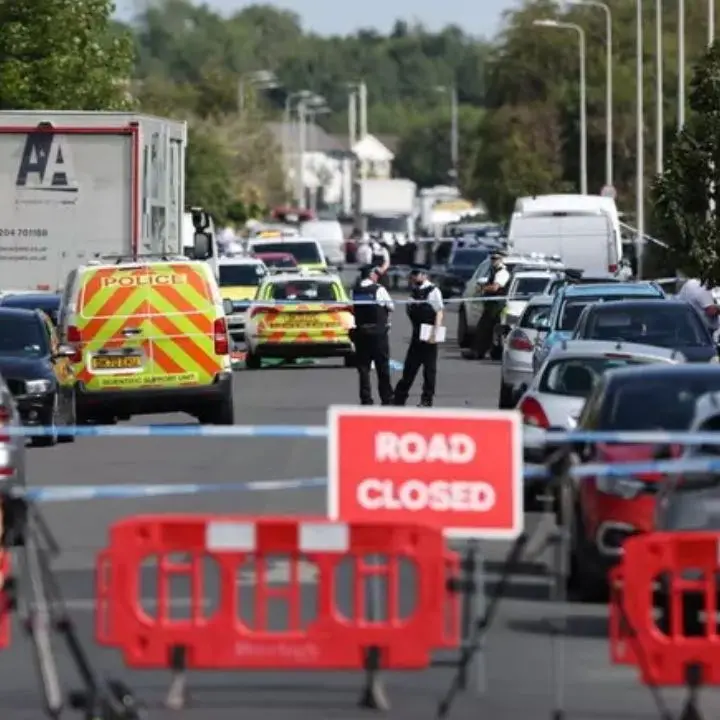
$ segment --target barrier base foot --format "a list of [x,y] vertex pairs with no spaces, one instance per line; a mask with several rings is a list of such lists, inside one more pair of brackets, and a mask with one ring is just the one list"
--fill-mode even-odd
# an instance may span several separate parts
[[166,697],[165,704],[166,707],[171,710],[182,710],[187,706],[188,698],[186,683],[186,678],[183,676],[177,676],[172,681]]
[[704,720],[695,702],[691,701],[685,705],[679,718],[679,720]]
[[358,703],[358,707],[365,709],[380,711],[386,712],[390,710],[390,705],[382,682],[378,679],[374,679],[367,683],[363,689]]

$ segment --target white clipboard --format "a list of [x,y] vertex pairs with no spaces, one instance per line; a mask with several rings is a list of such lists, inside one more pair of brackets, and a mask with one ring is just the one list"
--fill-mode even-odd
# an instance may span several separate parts
[[436,326],[428,324],[421,324],[419,339],[424,342],[430,342],[434,337],[434,343],[441,343],[445,341],[446,337],[446,327],[442,326]]

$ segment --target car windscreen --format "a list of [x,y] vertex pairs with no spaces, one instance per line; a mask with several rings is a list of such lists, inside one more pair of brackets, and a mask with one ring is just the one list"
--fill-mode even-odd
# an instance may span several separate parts
[[604,400],[600,416],[600,430],[638,431],[642,430],[687,431],[694,415],[697,398],[706,393],[720,391],[720,371],[694,376],[669,373],[663,378],[644,378],[641,372],[632,382],[625,381],[614,388],[611,386]]
[[509,297],[523,299],[540,294],[544,294],[549,282],[548,277],[517,277],[510,289]]
[[366,229],[368,233],[408,233],[408,222],[406,216],[366,216]]
[[58,315],[60,303],[60,295],[50,295],[46,297],[41,297],[30,295],[11,295],[3,298],[1,303],[3,307],[9,307],[34,310],[40,310],[46,314],[52,320],[53,324],[57,324]]
[[224,287],[244,286],[247,287],[258,286],[261,280],[267,274],[265,268],[259,264],[228,264],[219,266],[219,286]]
[[526,308],[521,317],[519,324],[521,328],[537,329],[537,319],[542,315],[548,316],[549,310],[549,305],[531,305]]
[[280,242],[266,243],[255,246],[256,252],[273,253],[287,253],[293,255],[298,263],[322,263],[322,258],[320,252],[316,243],[310,242],[278,241]]
[[291,280],[272,283],[270,291],[270,297],[275,300],[310,302],[334,302],[342,299],[339,295],[338,291],[334,283],[328,282],[323,282],[306,279]]
[[562,358],[548,364],[539,382],[539,392],[549,394],[586,398],[590,393],[603,373],[613,369],[647,363],[647,361],[635,359],[631,356],[625,357],[612,356],[608,357],[602,357]]
[[586,321],[582,339],[617,340],[668,348],[712,346],[712,339],[695,311],[689,306],[658,303],[657,305],[620,308],[613,308],[612,304],[594,307]]
[[574,330],[582,310],[589,304],[600,302],[610,302],[614,301],[638,299],[647,300],[662,300],[662,297],[655,295],[645,297],[633,296],[614,295],[612,296],[606,296],[584,297],[576,299],[572,298],[565,301],[561,310],[560,319],[558,327],[559,330],[568,331]]
[[47,339],[45,330],[38,317],[34,315],[20,316],[0,315],[0,356],[21,356],[38,357],[44,355],[47,350]]
[[298,265],[292,256],[278,256],[276,257],[261,257],[261,258],[267,267],[278,268],[292,268]]
[[452,257],[450,263],[450,267],[471,267],[474,269],[487,258],[489,251],[485,249],[460,249],[455,252]]

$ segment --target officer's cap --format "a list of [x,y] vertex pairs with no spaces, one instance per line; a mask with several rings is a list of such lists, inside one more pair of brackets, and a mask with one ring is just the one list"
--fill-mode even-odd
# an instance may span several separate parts
[[416,264],[411,267],[410,275],[428,274],[430,268],[429,266],[421,264]]
[[361,279],[365,280],[370,278],[372,274],[378,273],[378,268],[371,264],[361,266],[360,271],[360,275]]

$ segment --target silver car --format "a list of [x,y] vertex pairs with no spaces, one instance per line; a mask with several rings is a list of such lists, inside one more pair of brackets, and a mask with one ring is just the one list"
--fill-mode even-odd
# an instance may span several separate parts
[[533,348],[538,335],[539,327],[537,320],[546,316],[552,303],[552,296],[539,295],[530,299],[522,312],[516,325],[510,332],[506,340],[502,358],[500,391],[498,405],[500,409],[512,407],[515,392],[518,387],[530,384],[533,376],[532,361]]
[[684,356],[676,350],[623,342],[572,340],[562,342],[553,348],[531,383],[519,399],[517,406],[522,415],[524,430],[524,444],[526,459],[540,463],[544,452],[545,434],[548,430],[565,430],[574,428],[578,417],[597,380],[603,373],[616,368],[634,365],[662,363],[677,364],[686,362]]

